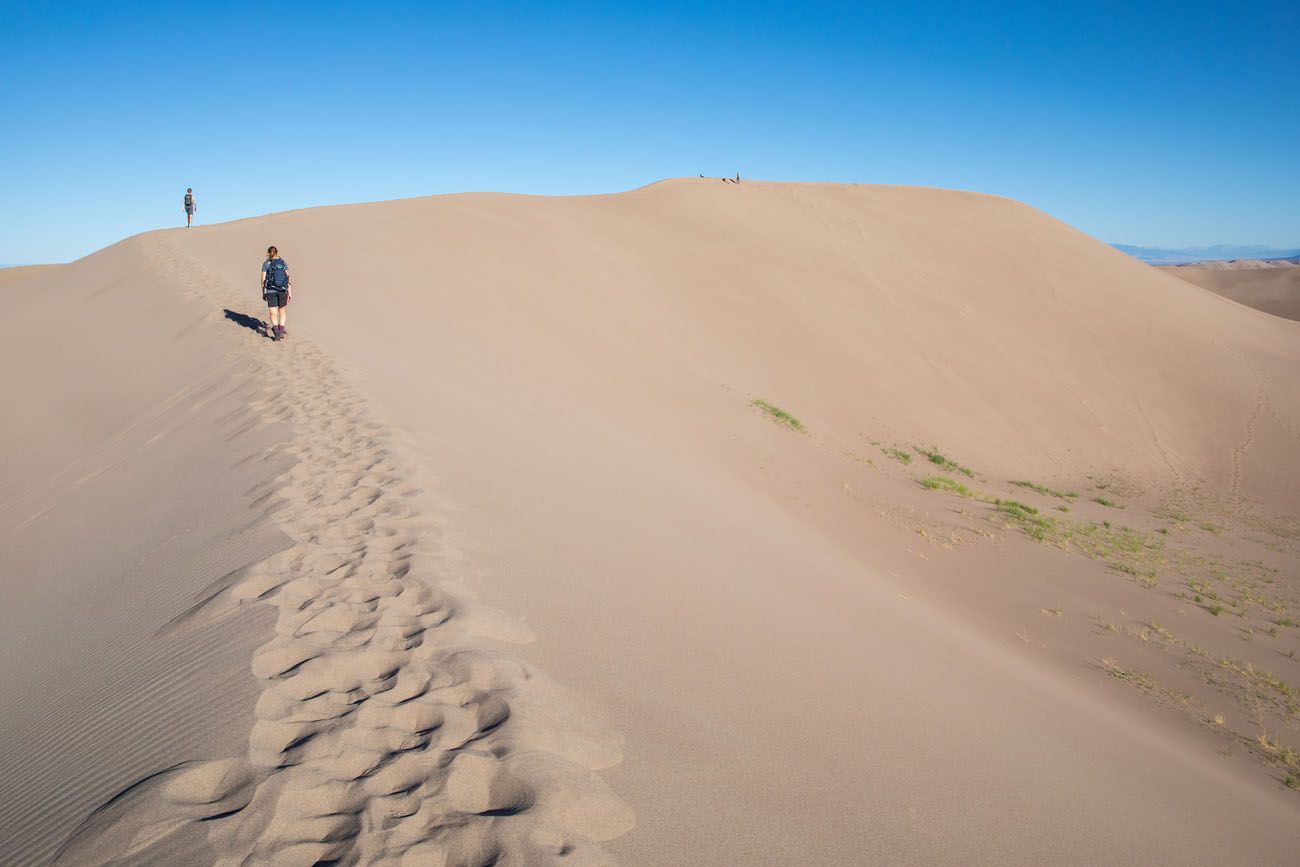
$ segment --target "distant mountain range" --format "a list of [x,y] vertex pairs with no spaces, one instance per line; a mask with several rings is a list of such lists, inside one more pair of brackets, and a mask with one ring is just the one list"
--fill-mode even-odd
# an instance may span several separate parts
[[1216,245],[1175,249],[1145,247],[1121,244],[1112,244],[1113,248],[1153,265],[1174,265],[1205,261],[1217,261],[1243,259],[1286,259],[1300,256],[1300,248],[1278,248],[1254,245]]

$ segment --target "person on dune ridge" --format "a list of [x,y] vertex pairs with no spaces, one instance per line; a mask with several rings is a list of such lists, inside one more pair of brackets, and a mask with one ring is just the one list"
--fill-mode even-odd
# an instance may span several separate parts
[[274,246],[270,246],[267,251],[267,255],[261,267],[261,286],[264,299],[268,307],[268,322],[266,326],[266,334],[274,340],[280,340],[287,336],[286,325],[286,307],[292,296],[290,278],[287,264],[278,256],[278,249]]
[[196,210],[196,202],[192,188],[188,188],[183,200],[184,210],[186,214],[187,222],[187,229],[192,225],[192,218]]

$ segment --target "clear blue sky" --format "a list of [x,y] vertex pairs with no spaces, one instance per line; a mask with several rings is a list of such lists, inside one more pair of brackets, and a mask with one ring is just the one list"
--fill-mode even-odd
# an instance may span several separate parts
[[213,222],[298,207],[470,190],[564,194],[617,191],[671,176],[734,173],[756,178],[917,184],[978,190],[1025,200],[1107,241],[1174,246],[1228,242],[1300,247],[1300,3],[961,3],[897,4],[651,3],[642,4],[354,3],[0,2],[0,264],[68,260],[141,230],[184,222],[179,200],[189,185],[199,197],[201,222]]

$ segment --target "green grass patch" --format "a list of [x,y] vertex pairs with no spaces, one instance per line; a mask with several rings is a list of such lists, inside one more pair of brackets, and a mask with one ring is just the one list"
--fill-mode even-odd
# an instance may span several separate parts
[[766,414],[774,421],[793,430],[800,432],[806,431],[803,424],[794,416],[782,409],[761,399],[756,399],[751,403]]
[[1032,490],[1045,495],[1067,500],[1077,498],[1079,494],[1072,492],[1062,492],[1034,482],[1022,480],[1011,481],[1011,484]]
[[1027,535],[1039,541],[1046,541],[1056,528],[1057,523],[1056,519],[1040,515],[1035,507],[1013,500],[1004,500],[998,499],[993,502],[997,511],[1005,515]]
[[1156,570],[1164,561],[1164,538],[1158,534],[1144,534],[1126,526],[1114,527],[1108,522],[1074,521],[1064,517],[1051,517],[1040,514],[1035,507],[1013,500],[994,500],[995,508],[1035,540],[1047,542],[1065,550],[1075,549],[1093,559],[1105,560],[1112,569],[1135,577],[1143,586],[1152,587],[1156,582]]
[[939,452],[936,447],[928,450],[920,447],[914,447],[915,451],[925,457],[932,463],[946,470],[959,473],[970,478],[974,477],[973,471],[948,458]]
[[956,494],[964,498],[976,496],[967,486],[951,478],[940,476],[930,476],[919,483],[928,490],[941,490]]
[[1116,503],[1113,501],[1103,497],[1096,497],[1091,501],[1106,507],[1115,507]]

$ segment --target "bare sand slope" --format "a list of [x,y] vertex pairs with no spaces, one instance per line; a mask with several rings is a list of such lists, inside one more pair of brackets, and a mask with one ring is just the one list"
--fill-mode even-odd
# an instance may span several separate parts
[[[198,231],[177,240],[188,254],[254,294],[258,250],[279,244],[300,286],[294,324],[342,360],[428,476],[424,484],[448,497],[467,572],[494,603],[528,620],[539,636],[533,658],[610,710],[627,741],[625,761],[605,776],[637,811],[638,828],[610,845],[632,863],[798,863],[1088,860],[1169,863],[1275,859],[1295,843],[1296,804],[1268,778],[1244,772],[1168,721],[1152,725],[1102,688],[1101,655],[1049,673],[1013,649],[1027,601],[948,608],[937,593],[919,605],[911,590],[930,563],[910,551],[918,535],[886,518],[907,499],[869,496],[887,483],[864,462],[878,443],[939,444],[988,476],[1083,484],[1087,474],[1112,474],[1155,492],[1193,488],[1295,514],[1298,329],[1180,285],[1027,207],[991,197],[926,190],[684,180],[614,196],[565,200],[478,194],[286,214]],[[811,433],[801,436],[763,422],[756,397],[793,412]],[[977,578],[992,582],[1019,557],[1014,548]]]
[[1167,267],[1160,270],[1237,302],[1271,314],[1293,320],[1300,320],[1300,265],[1287,260],[1267,261],[1250,260],[1239,262]]
[[[545,407],[560,389],[600,408],[651,418],[668,392],[696,418],[702,408],[717,406],[717,387],[768,398],[847,443],[893,431],[928,442],[961,442],[966,455],[988,471],[1053,474],[1105,469],[1208,483],[1294,504],[1295,475],[1254,457],[1294,443],[1300,393],[1286,384],[1298,355],[1295,326],[1266,322],[1232,305],[1187,295],[1140,264],[1021,204],[983,195],[907,188],[719,183],[684,179],[616,196],[558,199],[500,196],[455,196],[297,213],[241,222],[186,236],[192,250],[232,279],[256,278],[257,252],[273,236],[320,304],[302,306],[308,325],[330,316],[361,344],[367,334],[384,346],[420,345],[439,375],[429,388],[467,390],[488,401],[507,398]],[[1240,460],[1231,447],[1251,443]]]
[[[290,428],[292,447],[267,454],[293,463],[246,499],[290,545],[221,585],[179,623],[184,634],[275,614],[275,635],[243,664],[258,695],[246,744],[193,744],[188,764],[106,802],[77,829],[49,820],[65,863],[140,863],[203,850],[220,863],[537,863],[615,858],[634,864],[1287,863],[1299,842],[1300,799],[1284,786],[1283,738],[1293,744],[1296,628],[1263,620],[1293,610],[1300,408],[1298,326],[1185,287],[1027,207],[992,197],[930,190],[700,181],[674,181],[615,196],[561,199],[476,194],[300,212],[141,237],[117,249],[145,275],[145,298],[182,284],[210,308],[190,332],[235,351],[264,387],[242,406],[251,438]],[[1222,560],[1258,559],[1261,578],[1232,624],[1175,572],[1145,575],[1147,553],[1198,553],[1206,536]],[[1271,735],[1252,753],[1246,710],[1175,680],[1191,647],[1232,647],[1234,672],[1271,672],[1245,700]],[[237,324],[258,312],[257,267],[266,244],[277,243],[296,277],[290,341],[274,345]],[[954,481],[1038,504],[1033,513],[921,488],[916,446],[935,446],[974,470]],[[104,355],[147,367],[159,347],[105,345]],[[95,256],[69,267],[90,269],[104,298],[124,291]],[[61,771],[37,771],[7,797],[58,787]],[[48,476],[13,460],[14,487],[49,488]],[[801,431],[772,422],[756,398],[798,416]],[[188,341],[167,346],[167,356],[211,365]],[[1214,510],[1220,525],[1171,510],[1174,501]],[[41,426],[6,429],[6,441],[39,442]],[[244,507],[203,480],[168,480]],[[1275,633],[1245,644],[1242,628]],[[1043,525],[1055,502],[1072,510]]]

